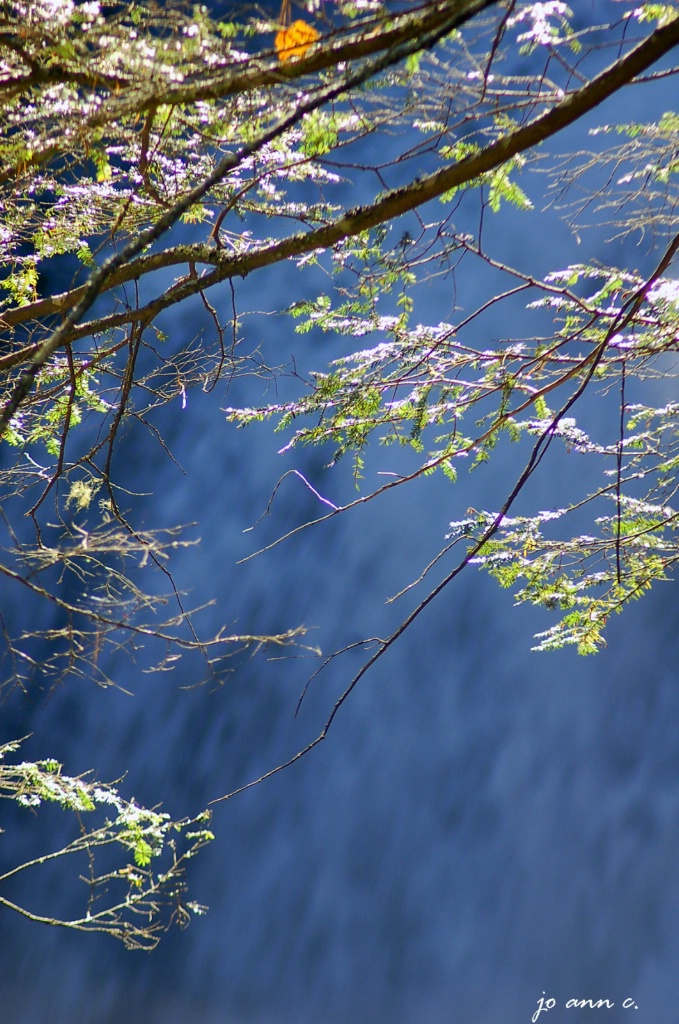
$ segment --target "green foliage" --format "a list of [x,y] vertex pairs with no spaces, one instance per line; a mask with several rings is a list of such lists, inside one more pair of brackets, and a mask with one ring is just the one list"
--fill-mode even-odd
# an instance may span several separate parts
[[10,299],[19,306],[27,305],[37,297],[37,287],[38,279],[37,262],[34,258],[28,257],[22,260],[19,259],[14,263],[11,274],[0,283],[0,287],[9,294]]
[[319,157],[331,151],[336,145],[338,140],[337,119],[334,115],[319,111],[315,111],[302,121],[303,135],[300,147],[302,152],[309,158]]
[[641,23],[646,22],[656,22],[660,25],[666,23],[679,14],[679,9],[676,4],[660,3],[643,3],[635,8],[631,16],[637,18]]
[[[511,588],[523,581],[515,596],[517,604],[526,603],[542,607],[552,613],[563,613],[558,623],[537,635],[536,651],[556,650],[567,645],[574,645],[580,655],[595,653],[604,643],[604,629],[609,616],[622,610],[629,601],[637,599],[656,582],[664,580],[679,556],[679,552],[674,535],[679,524],[679,513],[668,507],[661,508],[644,502],[620,498],[620,515],[597,517],[598,535],[550,536],[544,528],[565,518],[569,510],[561,509],[531,517],[503,517],[492,539],[469,547],[474,552],[469,563],[481,566],[505,588]],[[485,513],[453,523],[448,539],[481,538],[497,517],[497,513]],[[619,500],[613,495],[607,495],[609,502]]]
[[79,425],[87,412],[107,413],[110,405],[101,397],[97,370],[82,363],[76,368],[64,357],[56,357],[43,375],[40,383],[45,396],[39,396],[33,407],[30,419],[26,419],[21,415],[16,418],[6,436],[7,442],[14,447],[33,446],[43,444],[47,453],[55,458],[59,455],[63,432]]
[[[47,758],[34,762],[0,763],[0,797],[35,812],[44,804],[53,804],[76,815],[96,816],[100,822],[63,847],[53,849],[32,862],[9,871],[0,877],[3,881],[20,872],[71,856],[86,858],[92,867],[94,851],[101,848],[122,848],[124,862],[100,878],[82,876],[91,891],[87,913],[82,919],[65,921],[20,911],[30,919],[83,931],[106,931],[117,936],[131,949],[151,949],[156,946],[163,928],[167,927],[160,918],[161,908],[166,907],[186,925],[190,914],[201,915],[206,908],[184,898],[185,885],[183,878],[185,863],[215,837],[209,828],[210,814],[206,811],[192,819],[172,820],[169,814],[147,809],[122,798],[115,786],[64,774],[62,765],[57,760]],[[18,750],[20,743],[16,741],[0,746],[0,762]],[[145,926],[139,917],[150,914],[151,926]],[[12,906],[0,895],[0,906]],[[151,861],[159,861],[159,866],[152,870]]]
[[[490,511],[452,525],[449,542],[472,537],[469,562],[484,568],[505,588],[522,583],[515,600],[564,613],[558,624],[538,635],[540,652],[574,644],[580,654],[590,654],[602,647],[607,619],[648,590],[653,582],[666,580],[679,555],[679,512],[669,503],[677,488],[679,411],[675,402],[658,408],[627,404],[624,434],[616,440],[597,441],[572,417],[556,411],[546,400],[571,381],[586,380],[595,372],[598,382],[618,381],[623,360],[628,381],[637,373],[643,379],[649,371],[649,360],[673,348],[679,335],[679,293],[675,282],[660,277],[645,292],[643,279],[620,269],[579,264],[549,274],[543,283],[544,295],[530,307],[549,310],[557,322],[552,344],[513,342],[485,351],[461,342],[451,324],[409,326],[401,317],[379,315],[371,302],[343,302],[334,310],[329,296],[291,307],[293,317],[308,317],[297,327],[360,337],[376,333],[382,339],[374,346],[333,361],[331,372],[314,374],[308,393],[295,402],[246,410],[229,409],[226,416],[236,423],[276,416],[279,430],[293,430],[285,451],[309,443],[335,446],[331,465],[350,451],[354,455],[357,480],[371,435],[384,444],[398,442],[421,454],[424,475],[440,469],[454,482],[456,461],[472,455],[471,468],[490,463],[503,433],[518,444],[525,436],[562,444],[566,451],[602,462],[602,489],[575,499],[570,509],[537,512],[533,517],[509,517]],[[570,515],[614,501],[616,515],[592,513],[593,533],[555,536],[544,534],[542,525],[564,520]],[[490,406],[471,431],[461,432],[466,412]],[[373,241],[366,253],[377,267],[386,266],[388,256]],[[644,301],[635,312],[630,297],[643,294]],[[634,497],[645,482],[645,497]],[[594,371],[591,355],[599,357]]]

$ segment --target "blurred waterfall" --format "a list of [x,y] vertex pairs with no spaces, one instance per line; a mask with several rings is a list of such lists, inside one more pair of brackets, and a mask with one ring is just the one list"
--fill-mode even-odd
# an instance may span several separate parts
[[[679,776],[676,585],[666,584],[611,624],[608,649],[596,658],[530,654],[531,635],[542,621],[537,613],[512,608],[512,594],[469,572],[439,598],[354,691],[323,744],[291,769],[215,809],[216,842],[191,865],[191,893],[211,910],[184,932],[170,932],[153,955],[123,952],[109,939],[61,933],[0,914],[0,1020],[13,1024],[109,1024],[129,1018],[152,1024],[524,1024],[532,1019],[539,997],[611,999],[614,1010],[576,1011],[571,1018],[659,1024],[675,1020],[679,1001]],[[288,477],[267,520],[252,533],[242,533],[259,518],[282,471],[298,467],[329,500],[345,500],[354,493],[348,464],[328,473],[319,454],[276,455],[283,441],[264,425],[237,432],[223,423],[224,390],[167,406],[157,422],[184,475],[148,434],[131,431],[121,452],[131,489],[152,494],[136,502],[148,525],[197,522],[201,545],[178,552],[172,565],[179,589],[192,591],[191,604],[216,598],[204,621],[243,631],[313,625],[310,641],[329,651],[367,635],[385,635],[429,585],[389,607],[382,602],[416,577],[441,546],[449,522],[474,505],[498,503],[518,463],[491,464],[455,486],[431,477],[297,536],[267,554],[238,566],[238,558],[321,510],[302,482]],[[103,780],[128,772],[121,789],[143,801],[161,799],[173,814],[189,813],[279,763],[315,736],[355,665],[350,655],[332,664],[313,684],[297,719],[292,715],[312,662],[270,660],[241,658],[220,687],[194,687],[191,660],[171,673],[149,676],[123,657],[114,668],[116,681],[135,696],[76,680],[48,695],[17,697],[3,708],[3,732],[15,736],[31,732],[24,756],[55,756],[74,774],[92,767]],[[552,213],[502,219],[498,248],[539,271],[562,245],[561,266],[581,255]],[[315,345],[332,352],[331,340],[295,337],[287,319],[254,320],[244,331],[265,331],[265,354],[319,366]],[[274,310],[291,302],[304,278],[283,267],[237,285],[238,305]],[[532,493],[547,505],[585,471],[577,456],[555,456]],[[22,831],[0,835],[3,863],[28,855],[41,820],[26,813]],[[416,315],[433,323],[450,315],[451,299],[440,284]],[[197,334],[198,306],[172,314],[171,333],[184,339]],[[507,333],[505,308],[483,320],[490,341]],[[459,290],[465,307],[474,308],[473,280]],[[375,486],[377,460],[368,460],[366,486]],[[210,300],[229,309],[228,286]],[[621,1008],[625,998],[635,999],[637,1013]],[[541,1022],[572,1019],[562,1010]],[[632,105],[616,116],[635,117]]]

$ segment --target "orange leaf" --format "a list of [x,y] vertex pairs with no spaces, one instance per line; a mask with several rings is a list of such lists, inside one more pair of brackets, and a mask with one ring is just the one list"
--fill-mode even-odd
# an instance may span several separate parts
[[296,20],[290,25],[281,29],[275,36],[275,46],[280,62],[285,62],[294,58],[303,57],[314,42],[320,38],[319,34],[314,27],[302,20]]

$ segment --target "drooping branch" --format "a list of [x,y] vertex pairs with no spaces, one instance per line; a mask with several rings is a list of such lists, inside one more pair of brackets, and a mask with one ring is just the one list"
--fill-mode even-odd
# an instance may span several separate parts
[[[550,417],[549,424],[542,429],[526,463],[498,512],[493,514],[491,520],[479,537],[472,538],[465,554],[413,609],[387,637],[362,641],[360,645],[374,644],[375,649],[356,672],[335,702],[321,731],[305,746],[292,756],[253,780],[222,796],[212,799],[211,804],[220,803],[253,787],[281,772],[307,755],[325,740],[337,715],[361,680],[400,638],[441,593],[457,578],[478,555],[497,532],[551,445],[555,429],[586,391],[613,337],[624,331],[642,304],[644,297],[670,265],[679,249],[679,234],[673,238],[655,269],[621,309],[599,342],[577,367],[581,378],[559,410]],[[384,485],[371,495],[366,495],[342,508],[334,509],[314,522],[322,522],[374,497],[385,490],[415,477],[424,471],[420,470],[411,475]],[[340,651],[325,660],[324,665],[346,651]]]

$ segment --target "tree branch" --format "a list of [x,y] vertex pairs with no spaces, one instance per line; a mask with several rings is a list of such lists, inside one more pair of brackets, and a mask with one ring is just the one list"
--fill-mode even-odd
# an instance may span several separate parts
[[[624,57],[616,61],[586,85],[567,96],[546,113],[487,146],[484,150],[398,189],[392,190],[371,206],[351,209],[342,217],[313,231],[299,233],[248,253],[228,257],[200,246],[189,246],[129,262],[140,251],[163,234],[189,208],[256,149],[289,129],[310,111],[373,76],[379,70],[404,58],[405,51],[413,52],[435,43],[426,39],[387,54],[331,90],[300,106],[295,113],[237,154],[226,153],[212,173],[156,223],[95,272],[86,286],[42,303],[58,302],[60,310],[75,307],[50,339],[35,354],[0,417],[0,437],[28,392],[36,373],[50,355],[68,341],[117,326],[151,319],[164,309],[229,278],[244,277],[255,270],[320,249],[327,249],[343,240],[398,217],[451,190],[470,183],[559,132],[588,113],[679,44],[679,16],[657,30]],[[198,278],[191,278],[139,309],[111,315],[74,329],[76,323],[99,293],[127,280],[133,280],[152,270],[178,262],[177,253],[192,253],[189,261],[215,264],[215,270]],[[7,311],[2,318],[8,324],[24,319],[22,310]],[[446,34],[449,28],[436,30],[436,37]]]
[[444,35],[463,25],[485,9],[497,5],[498,0],[443,0],[443,2],[424,4],[424,11],[417,9],[394,19],[390,27],[371,19],[367,25],[359,23],[348,38],[334,42],[323,36],[310,55],[287,63],[262,66],[254,62],[243,72],[236,75],[207,77],[204,71],[196,73],[195,80],[179,85],[163,85],[161,94],[156,90],[143,97],[133,97],[128,103],[114,99],[89,121],[90,126],[99,126],[114,118],[144,111],[160,104],[185,105],[199,101],[221,99],[296,80],[339,65],[409,44],[443,28]]
[[[297,106],[294,111],[250,143],[243,146],[235,153],[227,152],[208,176],[198,185],[184,196],[153,225],[142,232],[108,260],[92,274],[79,299],[58,328],[36,351],[27,367],[20,376],[0,416],[0,438],[3,436],[11,420],[28,394],[39,371],[53,353],[70,340],[72,328],[104,289],[113,274],[158,239],[177,222],[184,213],[199,201],[230,172],[254,154],[298,124],[305,115],[338,98],[352,89],[360,86],[387,68],[398,63],[409,55],[432,47],[460,23],[461,15],[459,9],[451,13],[446,21],[428,33],[417,33],[415,38],[393,47],[380,57],[347,76],[337,85],[323,90]],[[471,0],[465,7],[465,19],[489,4],[491,0]]]

